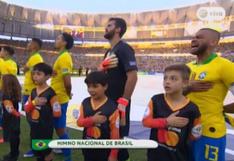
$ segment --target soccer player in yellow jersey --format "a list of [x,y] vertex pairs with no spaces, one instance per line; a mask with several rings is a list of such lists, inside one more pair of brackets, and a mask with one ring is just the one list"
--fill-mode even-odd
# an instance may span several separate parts
[[[226,129],[225,120],[223,112],[225,108],[223,106],[224,100],[226,95],[229,89],[234,95],[234,64],[230,61],[224,58],[218,56],[214,51],[219,41],[220,37],[220,33],[215,30],[207,28],[203,28],[198,31],[195,36],[192,40],[191,45],[191,54],[195,55],[197,56],[197,60],[188,64],[192,72],[190,84],[188,90],[188,97],[196,104],[197,104],[201,113],[202,133],[202,137],[193,143],[193,154],[194,152],[193,160],[198,161],[225,161],[226,133]],[[232,106],[233,109],[233,103]]]
[[14,54],[15,53],[13,48],[9,46],[3,46],[1,49],[1,54],[0,52],[1,59],[2,57],[4,61],[1,64],[1,69],[0,67],[1,75],[10,74],[17,75],[17,66],[16,62],[12,59],[12,57]]
[[32,90],[32,89],[36,87],[32,79],[32,75],[31,75],[33,67],[37,64],[43,62],[43,59],[39,51],[41,51],[40,50],[42,46],[43,41],[37,38],[32,38],[32,40],[28,43],[27,47],[27,51],[31,54],[30,55],[25,65],[23,70],[24,70],[25,77],[24,82],[23,94],[24,96],[23,103],[27,102],[29,96]]
[[[32,78],[32,70],[34,66],[38,64],[43,62],[43,59],[39,52],[41,48],[43,43],[42,40],[41,40],[37,38],[32,38],[32,39],[27,45],[27,51],[28,51],[30,55],[25,65],[23,71],[24,69],[24,76],[25,74],[23,89],[23,96],[22,105],[23,105],[28,101],[29,95],[31,94],[32,88],[33,90],[36,86],[33,81]],[[24,154],[24,157],[33,157],[34,155],[32,150],[30,150]]]
[[[55,118],[54,120],[54,124],[56,131],[56,132],[60,139],[68,139],[68,136],[65,131],[66,125],[66,114],[69,100],[71,99],[71,87],[72,89],[71,80],[71,75],[73,67],[73,64],[71,54],[69,51],[73,46],[74,42],[73,38],[70,34],[66,33],[63,33],[57,37],[55,43],[55,47],[59,52],[58,58],[56,60],[53,66],[53,76],[51,80],[51,87],[53,88],[57,95],[60,105],[61,103],[62,113],[60,118]],[[62,149],[64,155],[65,161],[71,161],[71,150],[69,149]]]

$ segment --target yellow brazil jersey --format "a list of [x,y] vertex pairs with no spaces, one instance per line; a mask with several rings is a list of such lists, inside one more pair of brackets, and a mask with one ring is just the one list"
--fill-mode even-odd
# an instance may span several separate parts
[[195,74],[195,80],[200,80],[209,81],[213,83],[213,87],[207,91],[203,92],[193,92],[188,95],[192,102],[193,102],[198,106],[201,113],[202,131],[202,135],[213,138],[220,138],[226,134],[226,128],[224,116],[223,111],[223,106],[224,100],[231,84],[234,83],[234,64],[228,60],[218,56],[215,54],[211,54],[207,61],[202,64],[197,64],[193,62],[188,64],[192,72],[191,75]]
[[0,61],[0,69],[1,77],[0,84],[0,88],[2,88],[2,76],[6,74],[10,74],[17,75],[17,65],[15,61],[9,58],[10,59],[4,59],[6,60],[2,59]]
[[2,58],[0,58],[0,73],[1,75],[2,69],[4,66],[4,59]]
[[32,80],[32,76],[31,73],[34,66],[39,63],[43,62],[43,59],[39,52],[34,52],[36,53],[32,53],[27,62],[26,65],[29,69],[26,73],[25,71],[25,77],[24,81],[23,94],[26,95],[30,95],[33,88],[35,88],[35,85]]
[[53,76],[51,80],[51,86],[57,94],[58,98],[60,104],[67,103],[69,100],[69,96],[68,96],[65,88],[64,83],[63,77],[67,74],[71,74],[73,67],[72,59],[71,54],[66,50],[62,52],[61,52],[58,57],[53,66],[53,70],[55,74]]
[[0,89],[1,87],[2,81],[1,80],[2,70],[4,67],[4,59],[2,58],[0,58]]
[[5,59],[1,64],[1,75],[10,74],[17,75],[17,65],[15,61],[9,58],[10,59]]

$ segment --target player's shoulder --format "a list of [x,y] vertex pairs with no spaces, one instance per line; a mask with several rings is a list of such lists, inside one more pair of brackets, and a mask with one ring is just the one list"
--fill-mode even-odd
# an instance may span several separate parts
[[36,54],[31,57],[34,59],[43,59],[41,54],[39,53]]
[[225,64],[223,65],[228,64],[232,64],[234,63],[229,60],[223,57],[217,56],[215,60],[215,62],[219,63],[219,65]]
[[68,52],[66,52],[59,56],[57,60],[60,61],[64,62],[65,61],[71,61],[72,59],[72,55],[71,57],[72,54],[71,53],[67,51]]
[[119,42],[118,48],[121,50],[129,50],[133,52],[134,52],[134,49],[126,42],[122,40]]

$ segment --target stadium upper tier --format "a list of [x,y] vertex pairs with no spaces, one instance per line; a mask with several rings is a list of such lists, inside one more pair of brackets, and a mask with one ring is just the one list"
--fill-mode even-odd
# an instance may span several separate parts
[[232,34],[234,33],[234,1],[228,0],[220,0],[221,3],[213,3],[215,2],[201,4],[168,10],[150,11],[138,13],[107,14],[96,14],[74,13],[58,13],[42,10],[38,10],[15,5],[13,4],[9,4],[0,0],[0,34],[3,35],[23,37],[39,37],[43,39],[54,39],[60,32],[64,31],[72,33],[77,40],[85,41],[94,40],[103,41],[104,27],[109,18],[115,16],[124,18],[128,24],[128,30],[124,38],[131,40],[158,39],[176,39],[190,36],[198,28],[202,26],[206,26],[210,24],[210,22],[200,20],[198,14],[204,18],[207,14],[221,14],[219,13],[204,13],[204,10],[198,13],[198,10],[202,7],[221,7],[225,10],[225,15],[224,19],[218,21],[212,22],[211,26],[217,26],[223,33]]

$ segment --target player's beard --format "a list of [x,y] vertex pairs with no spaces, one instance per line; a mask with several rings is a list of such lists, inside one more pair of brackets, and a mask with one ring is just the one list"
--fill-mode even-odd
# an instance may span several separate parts
[[191,50],[191,54],[196,55],[201,55],[207,51],[208,47],[208,45],[207,44],[203,44],[201,45],[196,49],[198,50],[192,51]]
[[105,33],[104,38],[106,38],[108,40],[112,40],[114,36],[115,32],[114,28],[113,30],[109,31],[110,32]]

